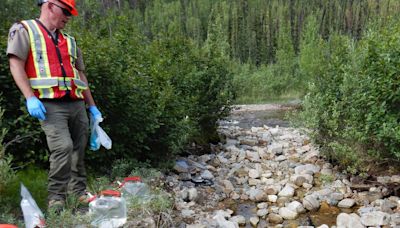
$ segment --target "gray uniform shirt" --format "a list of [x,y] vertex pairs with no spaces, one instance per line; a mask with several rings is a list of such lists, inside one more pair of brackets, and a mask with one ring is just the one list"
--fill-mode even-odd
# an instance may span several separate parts
[[[7,55],[8,55],[12,54],[25,61],[27,60],[28,55],[30,48],[29,34],[25,27],[20,23],[15,23],[10,29],[9,33],[7,51]],[[85,69],[85,68],[81,51],[78,47],[77,52],[77,58],[75,66],[77,70],[82,71],[86,70]]]

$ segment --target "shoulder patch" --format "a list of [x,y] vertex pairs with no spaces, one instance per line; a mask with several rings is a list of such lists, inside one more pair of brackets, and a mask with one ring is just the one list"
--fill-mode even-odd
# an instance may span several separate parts
[[22,29],[26,29],[25,28],[21,23],[17,23],[13,25],[10,30],[9,37],[10,40],[13,40],[15,36],[16,32]]

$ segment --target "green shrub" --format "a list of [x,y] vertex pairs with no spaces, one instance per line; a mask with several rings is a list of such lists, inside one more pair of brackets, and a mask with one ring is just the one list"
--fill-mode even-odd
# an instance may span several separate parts
[[327,157],[337,161],[343,168],[352,173],[367,171],[365,164],[373,159],[377,162],[388,159],[398,161],[400,157],[400,129],[399,125],[400,119],[398,112],[400,105],[399,81],[400,67],[400,27],[397,19],[383,25],[379,23],[372,25],[370,30],[360,42],[354,42],[343,36],[334,36],[327,42],[323,51],[327,62],[322,62],[324,71],[321,75],[316,75],[309,88],[309,92],[303,101],[303,110],[300,114],[301,120],[308,128],[313,129],[313,137],[322,147]]

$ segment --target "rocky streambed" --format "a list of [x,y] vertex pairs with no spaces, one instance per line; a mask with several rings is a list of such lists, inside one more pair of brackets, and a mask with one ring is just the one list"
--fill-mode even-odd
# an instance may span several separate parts
[[400,185],[400,175],[384,176],[376,177],[375,181],[368,184],[361,184],[341,173],[321,156],[317,146],[312,144],[305,131],[289,127],[288,123],[282,120],[282,113],[291,107],[275,105],[265,105],[261,106],[240,106],[233,110],[232,115],[229,119],[220,123],[219,132],[223,140],[218,144],[212,146],[210,153],[199,156],[192,155],[178,159],[175,165],[174,173],[167,176],[166,183],[175,194],[175,204],[173,218],[177,227],[197,228],[208,227],[350,227],[400,227],[400,199],[395,187]]

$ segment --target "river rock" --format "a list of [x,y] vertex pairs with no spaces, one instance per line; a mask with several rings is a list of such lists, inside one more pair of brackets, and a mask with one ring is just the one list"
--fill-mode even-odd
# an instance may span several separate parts
[[395,175],[391,176],[390,182],[393,183],[398,183],[396,184],[400,183],[400,175]]
[[313,176],[308,174],[296,174],[290,177],[290,181],[295,184],[295,185],[300,187],[301,186],[305,183],[312,184],[313,182]]
[[268,222],[274,224],[280,224],[284,221],[283,220],[282,216],[279,215],[274,213],[270,213],[269,215],[268,213],[267,220]]
[[310,164],[305,164],[307,165],[302,165],[295,167],[295,174],[307,174],[314,175],[312,174],[316,173],[320,171],[320,168],[317,166]]
[[366,226],[379,226],[388,225],[390,221],[390,215],[386,213],[379,211],[374,211],[372,212],[366,213],[361,216],[361,223]]
[[268,202],[272,202],[273,203],[277,202],[278,197],[275,195],[268,195],[267,198]]
[[203,179],[210,180],[214,179],[214,177],[212,173],[208,170],[204,170],[201,174],[201,176]]
[[257,216],[262,217],[263,217],[268,214],[268,209],[267,208],[263,208],[259,210],[257,210]]
[[283,197],[292,197],[294,194],[295,190],[292,186],[288,185],[284,185],[286,186],[279,192],[278,196]]
[[224,193],[228,194],[234,191],[235,189],[231,181],[225,179],[225,180],[220,181],[222,182],[223,190]]
[[263,203],[259,203],[257,204],[257,208],[260,209],[268,208],[268,203],[264,202]]
[[261,160],[258,152],[255,152],[247,150],[246,153],[246,159],[250,160],[252,162],[261,162]]
[[380,199],[384,196],[382,196],[382,193],[378,192],[374,192],[367,191],[363,192],[359,192],[358,195],[358,200],[362,202],[369,203],[373,202],[378,199]]
[[176,161],[173,169],[177,172],[180,173],[184,173],[189,172],[189,166],[186,161],[182,160],[177,160],[179,161]]
[[271,186],[267,186],[265,189],[266,194],[271,195],[275,195],[280,191],[281,187],[282,186],[276,185],[269,185]]
[[268,146],[268,150],[272,153],[276,155],[281,155],[283,152],[283,145],[279,143],[272,143],[272,144]]
[[240,225],[244,225],[246,224],[246,220],[244,216],[242,215],[237,215],[232,217],[228,220],[234,222]]
[[252,217],[249,219],[250,223],[253,227],[256,227],[259,221],[260,221],[259,217],[253,217],[255,216]]
[[188,200],[191,201],[196,201],[198,197],[198,193],[196,188],[189,188],[188,191]]
[[250,169],[248,174],[250,178],[252,178],[256,179],[260,177],[260,173],[259,170],[255,169]]
[[318,200],[313,196],[311,195],[307,195],[309,196],[304,197],[302,202],[304,207],[308,210],[311,211],[317,210],[319,208],[320,204]]
[[391,215],[391,219],[390,223],[392,227],[395,227],[400,225],[400,213],[396,213]]
[[338,207],[343,208],[350,208],[354,206],[355,202],[355,200],[353,199],[345,199],[341,200],[338,204]]
[[193,210],[187,209],[183,209],[181,212],[181,216],[185,218],[188,218],[192,216],[195,212]]
[[290,203],[287,205],[287,209],[288,207],[289,209],[298,213],[304,213],[306,211],[302,204],[301,203],[297,201],[294,201]]
[[391,177],[389,176],[378,176],[377,178],[377,182],[381,183],[382,184],[387,184],[391,182]]
[[356,214],[352,213],[352,214],[341,213],[337,216],[336,220],[336,224],[338,228],[364,228],[364,227],[361,222],[360,217]]
[[279,209],[279,214],[282,218],[291,220],[292,219],[293,219],[297,218],[298,214],[297,212],[290,209],[286,207],[283,207]]
[[248,195],[250,200],[257,202],[263,201],[263,200],[267,198],[267,196],[265,192],[259,189],[251,189],[247,192],[247,196]]
[[190,224],[186,225],[186,228],[207,228],[207,226],[203,224]]

